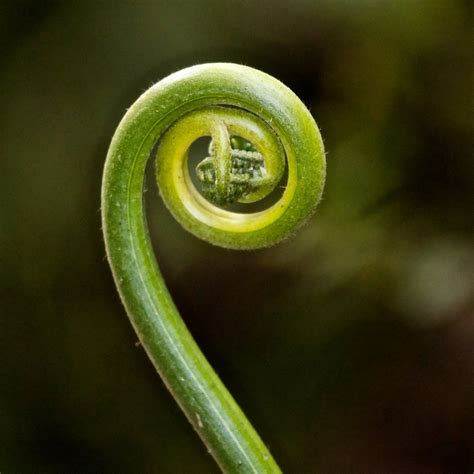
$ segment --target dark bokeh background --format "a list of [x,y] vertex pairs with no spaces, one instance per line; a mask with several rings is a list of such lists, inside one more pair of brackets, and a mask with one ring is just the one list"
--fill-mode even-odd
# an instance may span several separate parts
[[328,154],[328,178],[324,199],[314,219],[292,240],[269,250],[241,254],[211,247],[184,232],[166,212],[152,183],[148,193],[151,228],[157,256],[176,302],[193,334],[287,473],[471,473],[474,444],[474,325],[472,221],[473,123],[472,10],[468,1],[401,0],[394,2],[328,0],[252,1],[42,2],[23,0],[0,4],[0,469],[1,473],[218,473],[217,468],[165,389],[136,340],[115,291],[105,257],[100,227],[99,199],[102,167],[110,138],[126,108],[151,84],[181,67],[209,61],[232,61],[257,67],[281,79],[303,99],[321,127]]

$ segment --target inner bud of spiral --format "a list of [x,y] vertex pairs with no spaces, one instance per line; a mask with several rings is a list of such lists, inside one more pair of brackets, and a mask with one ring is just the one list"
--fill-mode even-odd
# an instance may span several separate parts
[[[265,168],[263,155],[257,150],[253,144],[241,137],[230,136],[230,156],[229,163],[222,165],[217,156],[213,140],[209,141],[208,156],[201,161],[196,167],[196,175],[201,185],[201,192],[208,200],[217,205],[224,206],[241,200],[268,182],[267,174]],[[219,186],[219,179],[227,181],[224,186]],[[221,176],[223,171],[226,176]]]

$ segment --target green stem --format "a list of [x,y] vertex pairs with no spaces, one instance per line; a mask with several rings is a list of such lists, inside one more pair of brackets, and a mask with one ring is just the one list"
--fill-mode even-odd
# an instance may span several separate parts
[[[103,229],[108,257],[121,298],[142,345],[168,388],[223,471],[230,473],[276,473],[281,472],[264,444],[204,357],[182,320],[172,300],[155,260],[146,223],[143,193],[146,164],[154,145],[160,140],[157,161],[157,179],[162,196],[172,213],[184,227],[199,237],[223,247],[249,249],[272,245],[288,236],[310,216],[321,196],[325,175],[325,162],[322,141],[314,120],[301,102],[289,89],[272,77],[248,67],[222,63],[196,66],[169,76],[145,92],[127,112],[114,135],[108,154],[103,177],[102,200]],[[212,154],[202,164],[201,176],[208,181],[211,196],[220,204],[233,201],[252,202],[269,194],[279,182],[286,161],[288,168],[288,181],[281,197],[267,210],[258,213],[242,214],[227,211],[208,201],[196,190],[189,177],[187,158],[188,147],[200,136],[211,136],[214,142]],[[257,151],[232,151],[226,141],[239,136]],[[224,153],[226,160],[235,159],[231,166],[222,159]]]

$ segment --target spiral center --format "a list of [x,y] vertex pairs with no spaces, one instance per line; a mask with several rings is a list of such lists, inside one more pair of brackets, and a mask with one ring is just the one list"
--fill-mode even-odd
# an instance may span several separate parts
[[[196,175],[201,184],[202,194],[210,201],[217,205],[224,206],[240,200],[258,189],[268,181],[267,175],[264,164],[264,157],[250,142],[240,137],[232,136],[230,140],[230,157],[217,154],[213,139],[210,143],[208,151],[209,155],[196,166]],[[226,186],[220,186],[219,181],[224,182]],[[229,163],[221,163],[225,159]]]

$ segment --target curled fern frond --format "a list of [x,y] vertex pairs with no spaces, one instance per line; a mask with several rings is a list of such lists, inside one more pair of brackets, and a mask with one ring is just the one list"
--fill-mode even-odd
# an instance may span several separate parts
[[[200,351],[184,324],[169,294],[153,254],[145,216],[143,192],[146,166],[152,150],[158,142],[156,177],[159,190],[168,208],[185,229],[212,244],[235,249],[254,249],[272,245],[288,237],[312,214],[321,196],[325,178],[325,160],[322,140],[315,122],[302,102],[284,85],[269,75],[251,68],[233,64],[218,63],[195,66],[172,74],[146,91],[127,112],[119,125],[110,145],[104,172],[102,194],[103,229],[108,257],[119,292],[131,321],[145,350],[167,386],[223,471],[231,473],[276,473],[280,471],[264,444]],[[267,208],[254,212],[237,212],[225,208],[233,203],[249,204],[262,200],[273,192],[285,176],[284,191]],[[195,168],[196,180],[191,175],[188,160],[190,146],[201,137],[211,137],[208,153]]]

